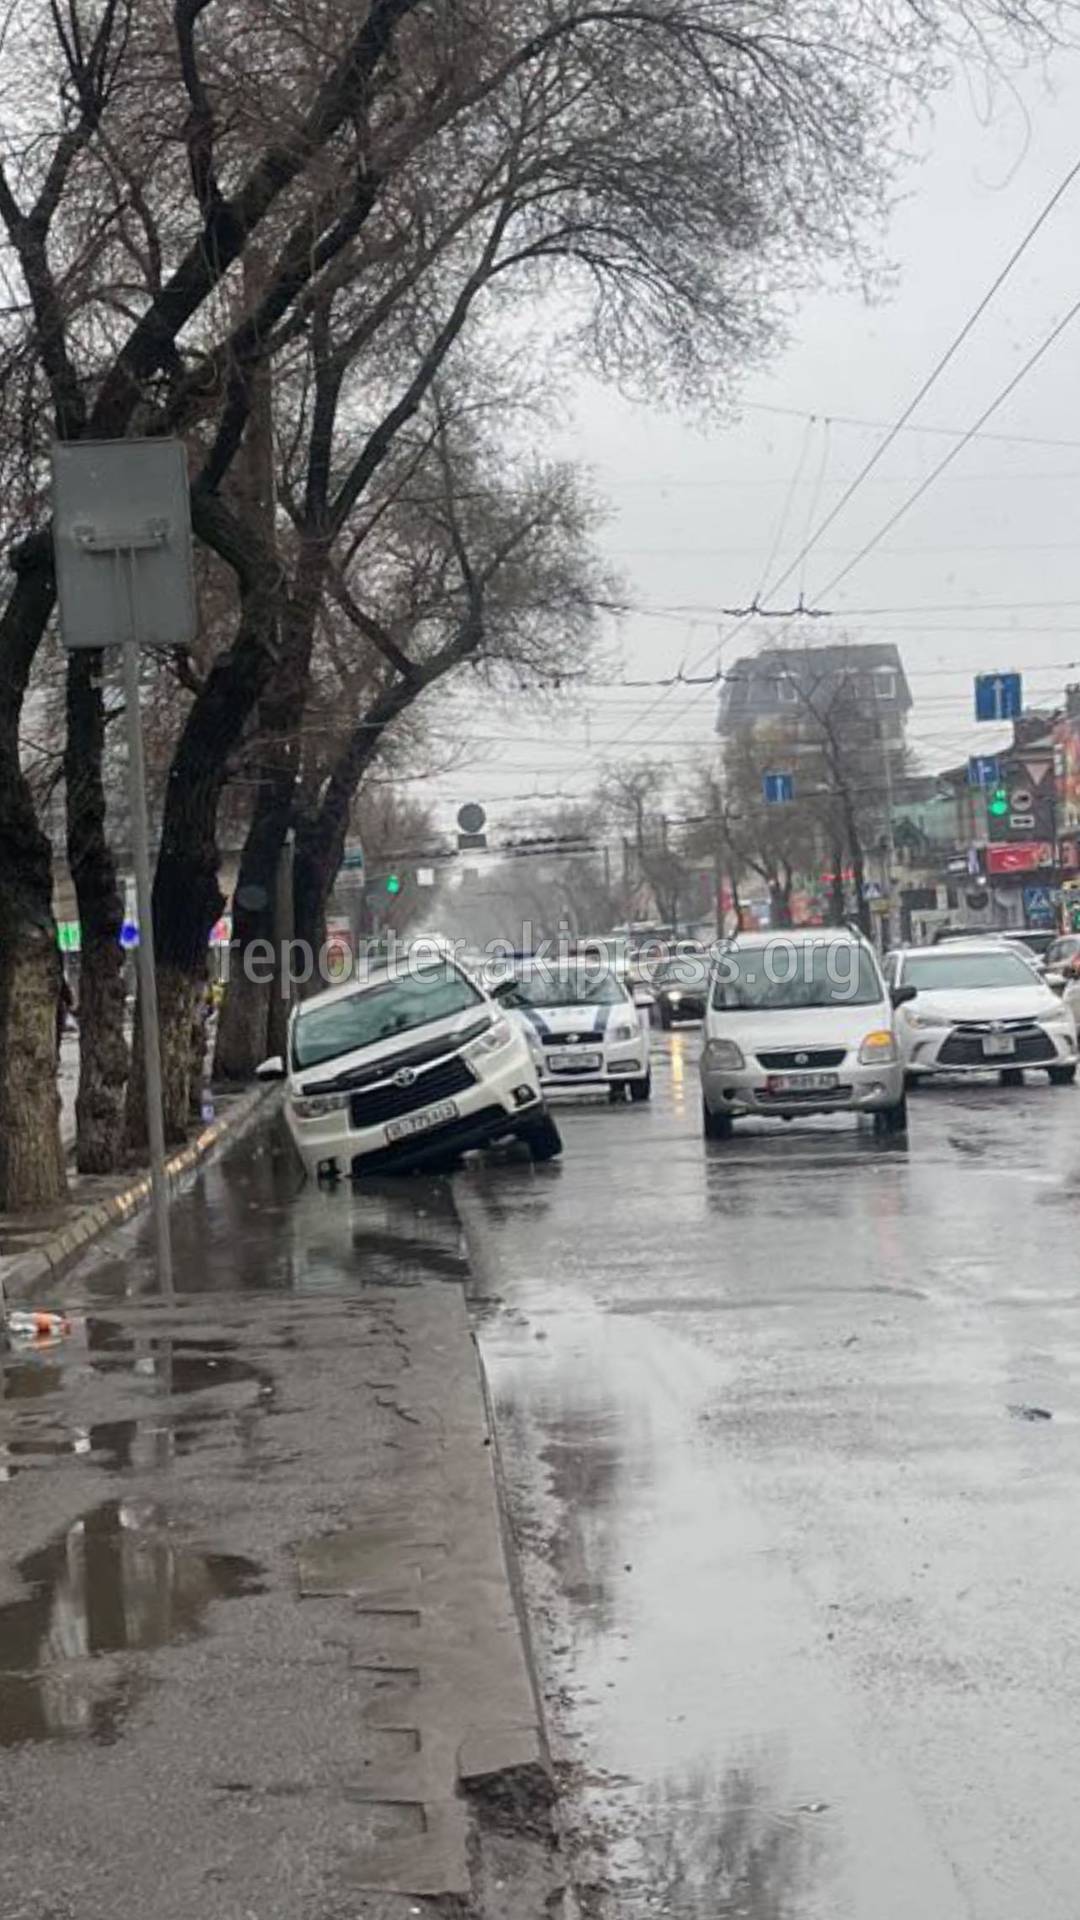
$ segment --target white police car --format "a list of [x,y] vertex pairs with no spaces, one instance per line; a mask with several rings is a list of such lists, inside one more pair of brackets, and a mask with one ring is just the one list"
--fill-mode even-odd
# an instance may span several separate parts
[[651,1094],[648,1015],[635,1002],[632,991],[612,968],[588,959],[521,958],[502,966],[490,985],[495,998],[527,1028],[544,1090],[607,1090],[612,1101],[647,1101]]

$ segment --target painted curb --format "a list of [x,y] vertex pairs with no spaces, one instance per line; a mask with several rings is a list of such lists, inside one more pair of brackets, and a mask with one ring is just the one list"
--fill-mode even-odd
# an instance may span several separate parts
[[[122,1224],[148,1205],[152,1188],[148,1171],[134,1176],[129,1187],[89,1203],[60,1229],[27,1253],[0,1260],[0,1313],[5,1305],[51,1285],[72,1266],[91,1243],[111,1227]],[[175,1188],[226,1140],[241,1131],[262,1109],[281,1096],[278,1085],[258,1086],[235,1102],[221,1118],[202,1128],[198,1134],[166,1160],[166,1173],[170,1188]]]

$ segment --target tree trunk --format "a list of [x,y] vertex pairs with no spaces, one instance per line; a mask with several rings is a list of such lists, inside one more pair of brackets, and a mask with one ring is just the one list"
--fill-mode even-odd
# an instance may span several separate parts
[[[271,567],[249,584],[238,636],[233,648],[215,665],[190,711],[170,770],[153,895],[154,926],[157,954],[167,1137],[181,1139],[187,1126],[190,1067],[190,1016],[195,993],[205,976],[208,936],[224,905],[218,878],[217,811],[230,760],[275,661],[276,576]],[[130,1142],[141,1150],[146,1142],[145,1084],[137,1050],[128,1086],[127,1127]]]
[[786,928],[792,924],[790,900],[791,880],[776,879],[769,880],[770,916],[770,927],[775,928]]
[[0,625],[0,1207],[19,1212],[50,1206],[65,1196],[66,1178],[60,1137],[57,1087],[58,1021],[61,969],[52,910],[51,857],[49,842],[38,826],[31,794],[20,770],[18,742],[19,719],[32,660],[53,606],[54,591],[48,539],[27,558],[14,561],[19,576]]
[[836,926],[843,926],[846,916],[845,896],[843,870],[844,866],[844,854],[842,844],[834,849],[832,857],[832,870],[830,882],[830,912],[832,924]]
[[79,652],[69,658],[67,682],[67,740],[65,758],[68,859],[76,891],[81,927],[81,956],[78,1018],[80,1069],[77,1102],[77,1166],[80,1173],[109,1174],[122,1165],[124,1095],[128,1072],[128,1053],[124,1032],[124,962],[119,940],[123,908],[114,860],[106,835],[106,802],[102,775],[105,729],[100,683],[101,655]]

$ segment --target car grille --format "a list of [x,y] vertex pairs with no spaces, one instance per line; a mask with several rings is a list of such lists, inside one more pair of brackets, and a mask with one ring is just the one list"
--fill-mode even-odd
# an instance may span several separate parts
[[[382,1058],[372,1064],[358,1066],[344,1073],[305,1080],[300,1089],[303,1095],[313,1095],[331,1091],[349,1091],[385,1081],[401,1068],[407,1066],[416,1067],[449,1054],[485,1032],[492,1024],[491,1016],[485,1015],[467,1027],[451,1034],[444,1033],[435,1038],[415,1043]],[[315,1074],[315,1068],[307,1070]]]
[[989,1023],[969,1024],[954,1030],[942,1045],[937,1056],[937,1063],[942,1066],[984,1066],[996,1070],[1027,1064],[1044,1064],[1057,1059],[1057,1051],[1050,1036],[1042,1029],[1027,1022],[1017,1023],[1003,1022],[997,1031],[1011,1033],[1015,1040],[1015,1050],[1009,1054],[986,1057],[983,1048],[983,1037],[993,1031]]
[[767,1089],[756,1089],[755,1100],[760,1105],[773,1105],[784,1108],[805,1104],[817,1107],[833,1102],[843,1102],[850,1098],[853,1090],[850,1085],[839,1085],[833,1089],[819,1090],[792,1090],[771,1092]]
[[847,1050],[840,1048],[806,1048],[795,1050],[771,1050],[759,1052],[757,1058],[761,1066],[770,1071],[818,1071],[837,1067],[842,1064]]
[[542,1044],[546,1047],[572,1051],[577,1045],[586,1050],[598,1050],[602,1044],[603,1031],[583,1034],[578,1033],[572,1041],[567,1035],[548,1032],[541,1034]]
[[464,1091],[476,1084],[476,1077],[460,1055],[454,1055],[435,1067],[418,1074],[412,1086],[396,1086],[392,1081],[354,1095],[350,1103],[351,1122],[354,1128],[370,1127],[416,1111]]

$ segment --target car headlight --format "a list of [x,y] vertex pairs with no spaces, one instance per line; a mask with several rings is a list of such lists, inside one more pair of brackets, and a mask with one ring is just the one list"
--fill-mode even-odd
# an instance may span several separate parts
[[950,1029],[955,1023],[941,1015],[916,1013],[906,1011],[906,1018],[910,1026],[922,1030],[935,1030]]
[[1044,1014],[1037,1016],[1038,1024],[1051,1027],[1063,1026],[1072,1030],[1074,1023],[1074,1016],[1070,1008],[1063,1004],[1059,1004]]
[[874,1030],[865,1036],[859,1048],[858,1059],[859,1063],[865,1065],[882,1065],[895,1063],[898,1057],[895,1037],[890,1030]]
[[351,1097],[348,1092],[319,1095],[292,1095],[289,1102],[292,1113],[299,1120],[313,1120],[347,1108]]
[[477,1058],[496,1052],[508,1044],[514,1037],[515,1029],[512,1023],[504,1017],[498,1017],[485,1032],[464,1050],[466,1057]]
[[668,997],[672,1002],[677,1002],[681,1001],[682,993],[680,989],[666,989]]
[[631,1041],[637,1037],[636,1029],[629,1024],[621,1023],[611,1028],[608,1037],[611,1042],[618,1043]]
[[710,1068],[733,1070],[742,1070],[745,1066],[745,1058],[740,1048],[735,1042],[725,1039],[712,1039],[707,1042],[704,1056],[706,1065]]

